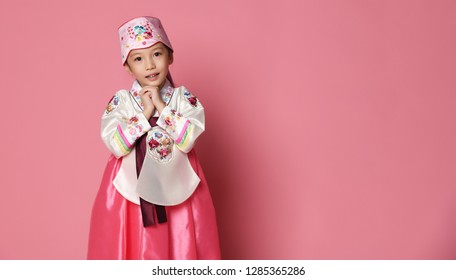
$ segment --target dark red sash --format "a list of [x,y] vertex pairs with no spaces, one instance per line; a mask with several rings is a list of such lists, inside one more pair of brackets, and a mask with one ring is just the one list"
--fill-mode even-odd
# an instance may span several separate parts
[[[143,223],[144,227],[150,226],[155,224],[155,212],[156,212],[158,223],[163,223],[167,222],[166,210],[164,206],[158,205],[153,204],[140,198],[140,204]],[[141,171],[147,149],[146,142],[147,133],[142,136],[136,141],[136,167],[137,175],[139,178],[140,171]],[[157,117],[153,117],[148,121],[152,127],[156,126]]]

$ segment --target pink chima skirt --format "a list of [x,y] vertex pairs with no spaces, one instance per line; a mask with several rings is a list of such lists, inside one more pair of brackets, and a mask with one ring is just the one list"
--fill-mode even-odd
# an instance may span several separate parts
[[102,180],[101,185],[93,205],[90,228],[88,251],[88,259],[146,259],[157,260],[180,259],[220,259],[220,250],[215,211],[207,183],[194,150],[187,154],[191,164],[201,181],[192,196],[180,205],[165,207],[168,219],[167,223],[157,224],[147,227],[143,226],[140,206],[133,203],[121,196],[113,185],[113,181],[120,167],[122,159],[116,159],[113,155],[109,159]]

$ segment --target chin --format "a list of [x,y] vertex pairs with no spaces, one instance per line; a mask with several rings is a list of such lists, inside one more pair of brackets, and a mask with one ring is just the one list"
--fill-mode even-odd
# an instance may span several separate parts
[[161,87],[164,83],[164,81],[152,81],[154,82],[148,81],[146,81],[142,84],[144,84],[144,86]]

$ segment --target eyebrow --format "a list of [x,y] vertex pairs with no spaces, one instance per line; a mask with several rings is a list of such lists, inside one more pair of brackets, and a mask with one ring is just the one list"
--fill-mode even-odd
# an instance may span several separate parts
[[[153,51],[162,50],[163,52],[164,48],[163,46],[152,46],[152,49],[151,50]],[[136,55],[141,54],[141,52],[137,50],[132,50],[130,54],[132,56]]]

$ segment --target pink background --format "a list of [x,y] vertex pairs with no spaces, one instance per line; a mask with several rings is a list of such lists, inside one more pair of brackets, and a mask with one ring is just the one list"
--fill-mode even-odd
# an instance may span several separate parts
[[121,23],[137,15],[154,15],[161,18],[175,49],[175,62],[171,69],[177,84],[183,84],[201,99],[206,108],[207,130],[198,143],[197,150],[210,185],[217,213],[223,257],[227,259],[456,259],[456,138],[455,125],[456,5],[454,1],[367,1],[363,0],[265,1],[149,1],[88,1],[0,1],[1,71],[1,136],[0,259],[85,259],[91,207],[109,154],[99,136],[100,117],[111,96],[120,88],[129,88],[132,81],[121,66],[116,30]]

